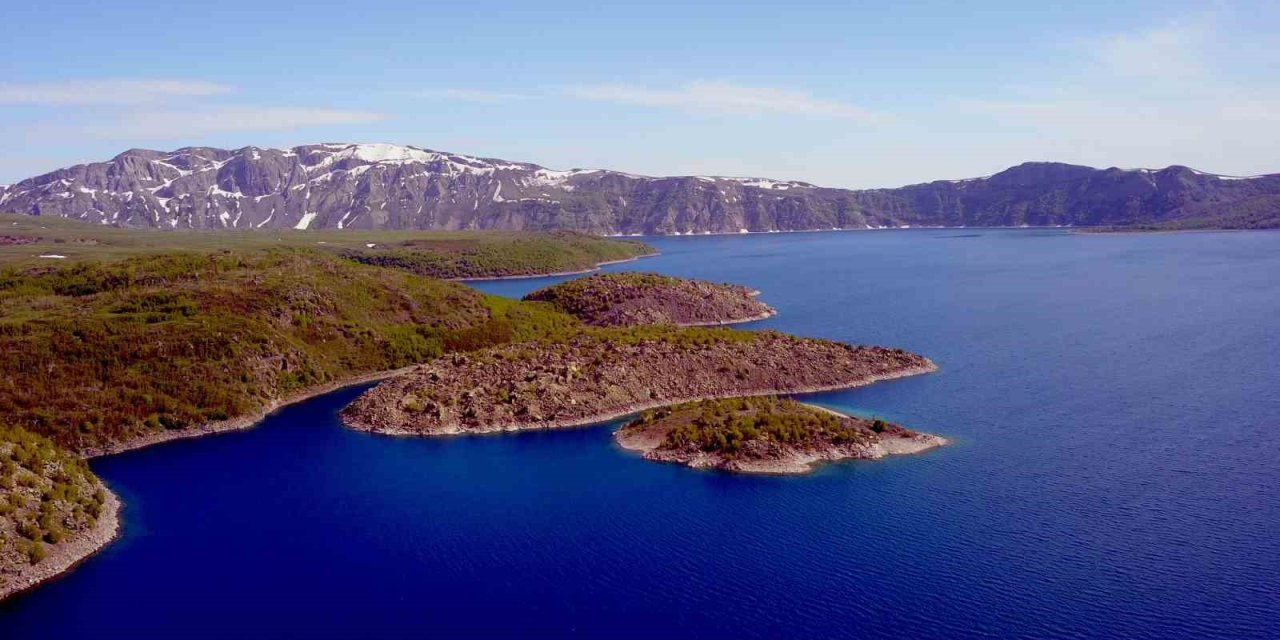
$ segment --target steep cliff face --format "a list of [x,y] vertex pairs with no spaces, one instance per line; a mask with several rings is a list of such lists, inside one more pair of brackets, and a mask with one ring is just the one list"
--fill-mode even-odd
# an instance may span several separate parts
[[531,164],[467,156],[386,144],[317,144],[283,150],[248,147],[242,149],[186,148],[171,152],[130,150],[106,162],[80,165],[31,178],[0,190],[0,210],[80,219],[118,226],[178,228],[572,229],[600,234],[660,234],[915,226],[1127,225],[1210,218],[1280,220],[1280,174],[1250,178],[1218,177],[1177,166],[1161,170],[1099,169],[1054,163],[1026,163],[989,177],[862,191],[825,188],[801,182],[701,176],[646,177],[605,170],[552,170]]

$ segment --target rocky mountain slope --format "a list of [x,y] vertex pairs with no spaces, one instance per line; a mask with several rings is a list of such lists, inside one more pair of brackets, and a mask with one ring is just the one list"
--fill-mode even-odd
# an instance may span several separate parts
[[1160,170],[1100,169],[1055,163],[1026,163],[988,177],[861,191],[825,188],[801,182],[703,176],[649,177],[604,170],[553,170],[527,163],[474,157],[388,144],[315,144],[283,150],[248,147],[240,149],[185,148],[169,152],[131,149],[108,161],[62,169],[0,189],[0,211],[67,217],[116,226],[207,229],[214,228],[570,229],[599,234],[677,234],[916,226],[1082,226],[1175,224],[1196,227],[1280,226],[1280,174],[1243,178],[1209,175],[1179,165]]

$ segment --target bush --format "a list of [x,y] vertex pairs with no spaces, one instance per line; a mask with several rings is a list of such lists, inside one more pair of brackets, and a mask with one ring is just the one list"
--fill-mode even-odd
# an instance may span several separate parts
[[48,555],[43,544],[37,541],[30,544],[27,549],[27,553],[29,561],[32,565],[40,563]]

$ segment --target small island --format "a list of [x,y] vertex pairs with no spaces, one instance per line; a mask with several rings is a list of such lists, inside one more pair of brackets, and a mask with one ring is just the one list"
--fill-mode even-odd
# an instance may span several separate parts
[[635,419],[615,433],[615,440],[625,449],[641,452],[645,459],[741,473],[796,474],[810,472],[818,462],[848,459],[877,459],[887,455],[915,453],[947,444],[940,436],[918,433],[887,421],[848,416],[788,399],[765,396],[703,401],[644,411]]
[[764,319],[774,315],[776,311],[756,297],[758,292],[739,285],[717,283],[648,273],[609,273],[575,279],[535,291],[524,297],[525,301],[543,301],[593,326],[629,326],[662,324],[681,326],[708,326],[741,323]]
[[71,567],[113,539],[118,529],[118,501],[89,470],[86,462],[57,447],[48,439],[14,428],[0,428],[0,599],[33,586]]
[[456,354],[435,359],[364,393],[340,414],[346,424],[355,429],[391,435],[447,435],[553,428],[597,423],[654,407],[706,399],[820,391],[868,385],[877,381],[930,372],[937,368],[929,359],[902,350],[797,337],[771,331],[750,332],[716,328],[641,327],[625,329],[584,328],[567,337],[506,345],[468,354]]

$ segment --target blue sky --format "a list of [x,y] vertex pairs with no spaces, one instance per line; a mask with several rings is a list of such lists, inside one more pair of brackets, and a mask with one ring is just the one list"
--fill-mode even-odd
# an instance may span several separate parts
[[1035,2],[648,2],[644,3],[380,2],[293,5],[279,2],[164,3],[118,0],[109,3],[5,2],[0,13],[6,36],[0,63],[0,184],[68,165],[107,158],[127,148],[282,146],[324,141],[388,142],[544,164],[553,168],[598,167],[648,174],[750,175],[803,180],[829,186],[875,187],[988,174],[1025,160],[1053,160],[1101,166],[1146,167],[1182,164],[1233,176],[1280,172],[1280,2],[1075,2],[1051,8]]

